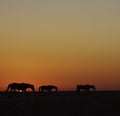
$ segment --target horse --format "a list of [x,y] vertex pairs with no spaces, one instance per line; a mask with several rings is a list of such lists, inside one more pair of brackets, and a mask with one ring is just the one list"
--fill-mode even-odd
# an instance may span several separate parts
[[78,92],[82,90],[88,91],[92,90],[91,89],[95,91],[95,89],[96,89],[94,85],[90,85],[86,84],[88,85],[77,85],[76,88],[77,93]]
[[57,86],[51,85],[44,85],[39,87],[39,93],[41,90],[42,93],[46,91],[50,93],[51,93],[52,90],[55,90],[57,93],[58,89]]
[[21,90],[22,92],[26,92],[26,89],[30,88],[33,92],[35,91],[34,87],[35,86],[27,83],[10,83],[7,88],[6,91],[6,92],[10,91],[11,92],[16,92],[16,90]]

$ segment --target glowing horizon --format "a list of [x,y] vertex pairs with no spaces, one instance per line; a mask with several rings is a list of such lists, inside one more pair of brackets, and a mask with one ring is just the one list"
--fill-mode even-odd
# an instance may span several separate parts
[[0,33],[0,90],[5,90],[8,84],[14,82],[24,82],[34,84],[37,89],[41,85],[50,84],[57,85],[60,90],[75,90],[75,86],[78,84],[94,84],[98,90],[120,90],[120,70],[119,72],[120,66],[120,28],[120,1],[105,0],[97,1],[91,0],[93,1],[85,0],[87,1],[71,0],[63,0],[59,1],[51,0],[43,1],[33,0],[18,1],[10,0],[2,1],[0,3],[0,26],[1,24]]

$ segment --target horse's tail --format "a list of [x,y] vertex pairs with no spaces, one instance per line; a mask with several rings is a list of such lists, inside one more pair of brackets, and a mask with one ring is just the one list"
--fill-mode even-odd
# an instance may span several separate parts
[[9,84],[6,90],[7,93],[11,87],[11,84]]
[[96,91],[96,87],[94,85],[93,87],[94,91]]
[[77,85],[76,87],[76,91],[77,93],[80,89],[79,90],[79,85]]
[[39,88],[39,92],[44,92],[44,88],[45,90],[44,86],[40,86]]

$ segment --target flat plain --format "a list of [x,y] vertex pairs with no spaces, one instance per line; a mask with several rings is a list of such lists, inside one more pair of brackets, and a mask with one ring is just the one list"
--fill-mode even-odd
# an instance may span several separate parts
[[120,116],[120,91],[109,91],[83,92],[77,93],[73,91],[62,91],[56,93],[54,92],[50,94],[46,93],[32,92],[28,92],[27,94],[23,93],[16,93],[16,94],[9,92],[0,92],[0,116]]

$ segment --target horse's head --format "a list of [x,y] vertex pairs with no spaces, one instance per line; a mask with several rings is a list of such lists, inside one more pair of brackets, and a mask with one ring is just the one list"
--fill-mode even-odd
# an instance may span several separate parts
[[94,85],[92,86],[93,90],[97,90],[96,89]]
[[57,92],[58,90],[58,89],[56,85],[55,87],[54,87]]
[[31,88],[34,93],[35,90],[34,85],[31,85]]

